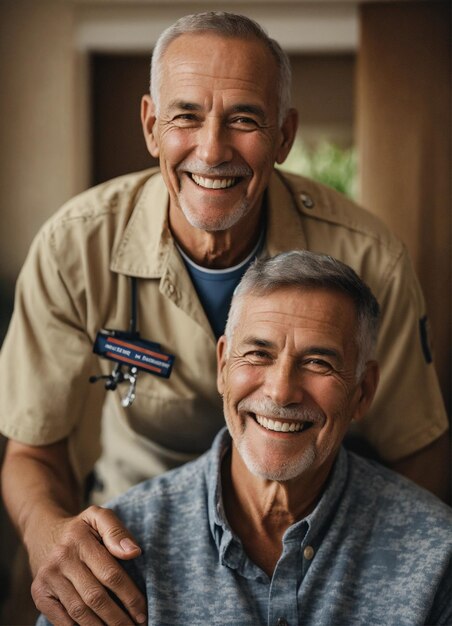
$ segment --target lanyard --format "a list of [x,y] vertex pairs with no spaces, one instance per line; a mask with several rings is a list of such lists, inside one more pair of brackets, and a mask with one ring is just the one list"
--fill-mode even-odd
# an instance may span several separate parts
[[129,385],[126,395],[120,400],[123,407],[130,407],[136,396],[136,387],[139,370],[165,378],[169,378],[174,361],[174,355],[164,352],[159,344],[141,338],[138,330],[137,305],[137,277],[130,277],[130,319],[128,331],[102,328],[97,334],[93,346],[93,352],[106,359],[113,361],[115,364],[110,374],[106,375],[91,376],[89,380],[91,384],[101,380],[105,380],[104,386],[106,390],[115,391],[118,385],[127,381]]

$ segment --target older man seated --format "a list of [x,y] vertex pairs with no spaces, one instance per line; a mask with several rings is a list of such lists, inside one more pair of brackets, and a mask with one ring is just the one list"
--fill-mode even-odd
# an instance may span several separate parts
[[452,624],[452,512],[435,497],[391,471],[348,452],[340,446],[351,421],[361,419],[370,406],[378,383],[378,366],[373,357],[380,309],[370,290],[349,267],[330,257],[300,250],[253,263],[234,295],[225,334],[218,342],[218,389],[222,396],[227,427],[217,437],[210,451],[194,462],[135,487],[114,501],[112,507],[142,545],[142,556],[123,564],[147,596],[150,625],[329,625],[337,624],[384,625]]

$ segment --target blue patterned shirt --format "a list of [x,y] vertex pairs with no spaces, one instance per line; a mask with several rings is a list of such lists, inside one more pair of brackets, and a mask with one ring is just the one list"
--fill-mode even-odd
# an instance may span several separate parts
[[160,626],[260,626],[310,625],[411,626],[426,624],[452,624],[452,510],[426,491],[383,467],[341,449],[322,497],[312,513],[287,529],[283,538],[282,553],[271,578],[250,560],[228,523],[222,506],[220,463],[231,446],[229,434],[224,429],[218,435],[210,451],[196,461],[133,488],[110,505],[134,535],[143,549],[143,554],[133,561],[122,563],[148,597],[149,624]]

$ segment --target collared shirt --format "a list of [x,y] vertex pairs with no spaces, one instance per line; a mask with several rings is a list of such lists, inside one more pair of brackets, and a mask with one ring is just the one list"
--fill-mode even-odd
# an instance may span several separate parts
[[[216,387],[215,337],[170,231],[167,218],[168,190],[156,169],[111,180],[74,198],[45,224],[33,244],[18,281],[14,314],[0,356],[0,430],[8,437],[31,445],[44,445],[68,437],[73,468],[81,481],[104,450],[98,468],[105,485],[102,497],[108,499],[140,481],[195,458],[208,449],[215,435],[224,424],[221,404]],[[419,320],[425,316],[424,301],[402,244],[376,218],[333,191],[308,179],[274,172],[268,190],[266,237],[263,255],[299,248],[328,253],[351,265],[371,287],[383,309],[378,356],[383,371],[372,411],[357,428],[384,459],[394,461],[426,446],[447,430],[447,420],[433,365],[425,361],[419,334]],[[135,403],[127,409],[121,406],[121,389],[106,393],[101,382],[90,386],[89,375],[111,372],[111,363],[92,354],[92,344],[100,328],[128,329],[130,315],[130,275],[138,278],[138,326],[142,337],[158,343],[176,358],[170,380],[140,372]]]
[[311,513],[287,529],[283,537],[282,552],[271,578],[250,560],[226,519],[222,500],[221,462],[231,445],[228,431],[224,430],[217,437],[211,450],[197,461],[134,488],[110,505],[134,535],[143,550],[142,556],[123,565],[147,596],[149,624],[153,626],[199,625],[220,626],[336,626],[340,625],[373,626],[409,626],[452,623],[452,511],[432,495],[383,467],[341,450],[320,500]]

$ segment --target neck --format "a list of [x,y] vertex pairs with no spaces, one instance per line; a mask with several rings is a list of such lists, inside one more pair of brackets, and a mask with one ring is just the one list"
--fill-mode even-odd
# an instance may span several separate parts
[[252,211],[230,229],[223,231],[206,231],[193,227],[186,219],[182,212],[177,209],[173,211],[170,206],[169,217],[169,226],[175,240],[188,257],[201,266],[213,269],[222,269],[234,266],[244,260],[253,249],[259,238],[262,226],[263,212],[262,206],[258,211]]
[[279,482],[260,478],[249,471],[233,444],[231,454],[225,460],[222,467],[222,481],[224,505],[227,518],[233,530],[242,541],[244,548],[250,559],[271,577],[282,552],[282,539],[285,532],[290,526],[307,516],[315,507],[321,495],[326,479],[313,476],[299,477],[289,481]]

